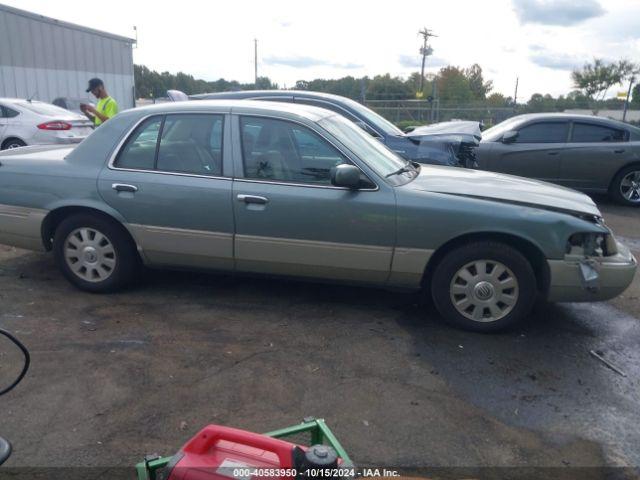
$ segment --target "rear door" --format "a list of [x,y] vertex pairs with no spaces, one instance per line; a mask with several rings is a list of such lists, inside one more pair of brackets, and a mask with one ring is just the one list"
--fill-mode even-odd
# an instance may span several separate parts
[[583,121],[575,121],[572,125],[571,137],[563,155],[561,172],[563,184],[573,188],[584,190],[598,190],[603,191],[607,189],[611,180],[617,171],[634,158],[632,150],[628,142],[628,131],[599,123]]
[[5,136],[8,125],[8,119],[6,115],[5,114],[5,109],[6,108],[1,105],[0,106],[0,143],[1,145],[4,140]]
[[229,144],[228,117],[223,113],[181,113],[147,117],[137,126],[99,177],[99,191],[104,200],[124,217],[142,249],[147,260],[156,265],[187,266],[228,270],[233,268],[233,225],[231,164],[228,149],[222,147]]
[[560,177],[563,150],[566,146],[569,130],[569,120],[553,120],[528,123],[518,128],[518,135],[515,141],[507,144],[499,142],[492,145],[491,154],[492,159],[489,168],[494,171],[531,178],[557,182]]
[[15,136],[19,138],[25,138],[24,132],[21,132],[19,128],[19,112],[13,109],[3,105],[0,105],[0,145],[7,137]]

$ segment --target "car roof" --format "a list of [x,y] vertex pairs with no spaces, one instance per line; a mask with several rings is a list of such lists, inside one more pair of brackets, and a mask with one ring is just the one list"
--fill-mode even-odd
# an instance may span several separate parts
[[518,115],[510,119],[523,121],[538,120],[546,120],[563,119],[580,121],[580,120],[597,123],[607,124],[621,128],[629,128],[630,125],[620,121],[611,119],[606,117],[602,117],[593,115],[558,112],[551,112],[547,113],[531,113]]
[[334,112],[321,108],[307,105],[277,102],[259,101],[232,99],[223,99],[219,100],[199,100],[184,102],[170,102],[157,104],[134,109],[138,112],[154,113],[189,112],[191,111],[196,112],[206,111],[212,108],[227,110],[234,113],[255,114],[266,114],[283,113],[299,117],[305,118],[311,121],[317,121],[323,118],[336,115]]
[[190,98],[195,99],[200,99],[231,98],[236,99],[260,97],[289,97],[293,96],[311,98],[318,98],[327,100],[344,101],[347,97],[321,92],[301,90],[242,90],[240,91],[207,93],[205,94],[191,95]]

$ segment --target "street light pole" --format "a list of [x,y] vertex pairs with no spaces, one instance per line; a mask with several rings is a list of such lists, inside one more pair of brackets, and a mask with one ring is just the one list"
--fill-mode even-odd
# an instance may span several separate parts
[[258,72],[258,57],[257,48],[258,40],[254,38],[254,87],[257,88]]

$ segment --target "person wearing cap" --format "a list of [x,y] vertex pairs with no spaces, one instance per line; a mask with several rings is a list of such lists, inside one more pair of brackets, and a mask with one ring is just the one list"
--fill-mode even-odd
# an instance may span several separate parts
[[85,92],[91,92],[98,100],[96,107],[86,104],[80,104],[81,111],[93,122],[96,127],[103,123],[117,114],[119,110],[117,102],[113,98],[109,96],[101,79],[97,78],[93,78],[89,80],[87,91]]

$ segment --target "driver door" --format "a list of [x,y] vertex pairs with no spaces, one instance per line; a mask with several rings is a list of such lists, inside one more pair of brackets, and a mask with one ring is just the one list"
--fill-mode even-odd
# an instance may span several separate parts
[[237,174],[233,190],[236,231],[235,245],[236,270],[369,283],[384,283],[389,275],[395,237],[395,195],[391,187],[382,182],[374,183],[363,174],[362,188],[356,191],[331,185],[329,174],[332,167],[341,163],[355,163],[312,126],[284,119],[243,115],[233,117],[234,139],[234,161]]

